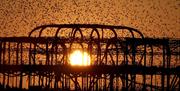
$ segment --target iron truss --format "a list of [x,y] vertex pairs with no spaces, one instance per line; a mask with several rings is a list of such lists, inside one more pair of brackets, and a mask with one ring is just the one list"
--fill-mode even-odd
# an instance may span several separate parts
[[[52,25],[46,25],[40,26],[32,30],[27,37],[0,37],[0,90],[52,90],[59,91],[63,90],[94,91],[101,90],[105,91],[136,90],[168,90],[166,91],[175,90],[180,91],[180,39],[158,38],[145,38],[141,32],[133,28],[128,27],[124,26],[117,26],[89,24],[57,24]],[[86,51],[89,55],[90,53],[91,63],[89,66],[74,66],[70,65],[69,58],[70,54],[75,50]]]

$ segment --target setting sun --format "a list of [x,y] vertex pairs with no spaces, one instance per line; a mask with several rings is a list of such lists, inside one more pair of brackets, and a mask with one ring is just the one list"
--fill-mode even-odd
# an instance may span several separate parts
[[83,52],[79,50],[77,50],[73,52],[70,56],[70,64],[72,65],[76,65],[85,66],[90,65],[90,57],[87,52]]

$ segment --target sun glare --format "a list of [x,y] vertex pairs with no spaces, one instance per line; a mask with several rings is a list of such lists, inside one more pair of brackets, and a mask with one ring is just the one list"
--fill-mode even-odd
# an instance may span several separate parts
[[73,65],[85,66],[90,65],[90,57],[87,52],[82,52],[79,50],[77,50],[73,52],[70,56],[70,64]]

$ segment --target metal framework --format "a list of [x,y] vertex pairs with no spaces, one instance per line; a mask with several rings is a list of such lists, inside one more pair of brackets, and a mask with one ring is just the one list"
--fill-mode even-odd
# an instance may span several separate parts
[[[108,91],[133,90],[163,90],[161,91],[168,90],[180,90],[180,39],[158,38],[145,38],[141,32],[135,29],[129,27],[123,26],[95,25],[97,24],[57,24],[52,25],[46,25],[40,26],[32,30],[27,37],[0,37],[0,90],[53,90],[57,91],[61,90],[92,91],[103,90]],[[75,50],[86,51],[89,55],[90,53],[91,63],[89,66],[74,66],[70,65],[69,58],[70,54]]]

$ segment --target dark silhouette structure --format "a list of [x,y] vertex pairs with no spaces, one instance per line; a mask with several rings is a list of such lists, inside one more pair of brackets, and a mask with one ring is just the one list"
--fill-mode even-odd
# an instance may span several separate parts
[[[133,28],[128,27],[124,26],[116,26],[89,24],[64,24],[60,25],[46,25],[40,26],[34,29],[30,32],[28,37],[0,37],[0,90],[48,90],[57,91],[61,90],[94,91],[101,90],[105,91],[136,90],[160,90],[164,91],[175,90],[180,90],[180,39],[158,38],[145,38],[141,32]],[[78,50],[85,51],[90,55],[91,61],[91,65],[87,66],[76,66],[70,65],[69,58],[71,52],[78,49]]]

